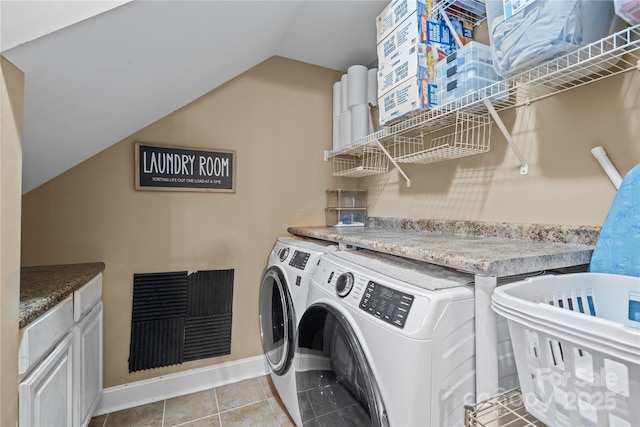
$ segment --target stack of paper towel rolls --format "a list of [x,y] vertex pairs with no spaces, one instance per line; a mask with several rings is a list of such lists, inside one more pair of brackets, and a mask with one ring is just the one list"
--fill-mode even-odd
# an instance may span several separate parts
[[354,65],[348,68],[347,73],[342,76],[341,80],[333,84],[333,151],[338,151],[373,132],[373,125],[368,104],[377,105],[377,68],[368,69],[362,65]]

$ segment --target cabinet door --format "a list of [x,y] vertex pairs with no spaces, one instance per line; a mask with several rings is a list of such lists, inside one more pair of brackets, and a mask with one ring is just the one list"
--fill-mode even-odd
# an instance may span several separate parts
[[19,386],[19,425],[24,427],[47,426],[55,427],[72,425],[73,407],[72,403],[73,391],[73,333],[68,333],[52,351]]
[[103,303],[99,302],[74,328],[76,343],[76,356],[74,372],[76,380],[77,397],[75,401],[75,409],[74,426],[87,426],[100,400],[103,386]]

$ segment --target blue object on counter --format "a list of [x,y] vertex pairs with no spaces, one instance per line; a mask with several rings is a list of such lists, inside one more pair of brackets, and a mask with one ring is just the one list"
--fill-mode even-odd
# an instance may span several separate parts
[[599,235],[592,257],[589,268],[590,272],[617,274],[640,277],[640,163],[630,170],[623,180],[612,203]]

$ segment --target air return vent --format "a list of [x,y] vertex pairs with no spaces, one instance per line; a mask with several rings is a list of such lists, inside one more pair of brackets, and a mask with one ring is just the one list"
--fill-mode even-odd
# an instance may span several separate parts
[[130,372],[182,363],[186,361],[230,354],[234,270],[213,270],[197,272],[189,275],[186,271],[180,272],[134,274],[134,281],[131,340],[130,345],[129,368]]
[[217,270],[211,271],[196,272],[189,276],[187,313],[185,323],[184,361],[199,359],[230,354],[231,329],[233,293],[234,270]]

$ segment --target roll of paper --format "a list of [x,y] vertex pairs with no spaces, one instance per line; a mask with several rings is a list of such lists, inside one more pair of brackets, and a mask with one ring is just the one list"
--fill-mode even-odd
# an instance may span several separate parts
[[356,105],[367,104],[367,87],[368,71],[366,67],[362,65],[353,65],[347,69],[348,79],[348,99],[347,97],[348,107],[350,108]]
[[347,109],[347,110],[341,113],[340,120],[340,141],[341,149],[345,148],[351,144],[351,111]]
[[333,118],[339,117],[341,112],[342,112],[341,101],[341,82],[335,82],[333,86]]
[[333,142],[332,149],[333,151],[337,151],[341,149],[341,131],[340,126],[341,118],[340,113],[337,117],[333,117]]
[[378,85],[377,80],[378,68],[373,68],[368,70],[367,79],[367,103],[370,103],[375,106],[378,105],[378,96],[377,91]]
[[351,107],[351,140],[354,141],[360,140],[365,137],[369,134],[369,126],[370,124],[369,115],[370,117],[368,105],[362,104]]
[[341,113],[347,111],[348,109],[347,99],[348,93],[348,76],[347,74],[343,74],[341,78]]

